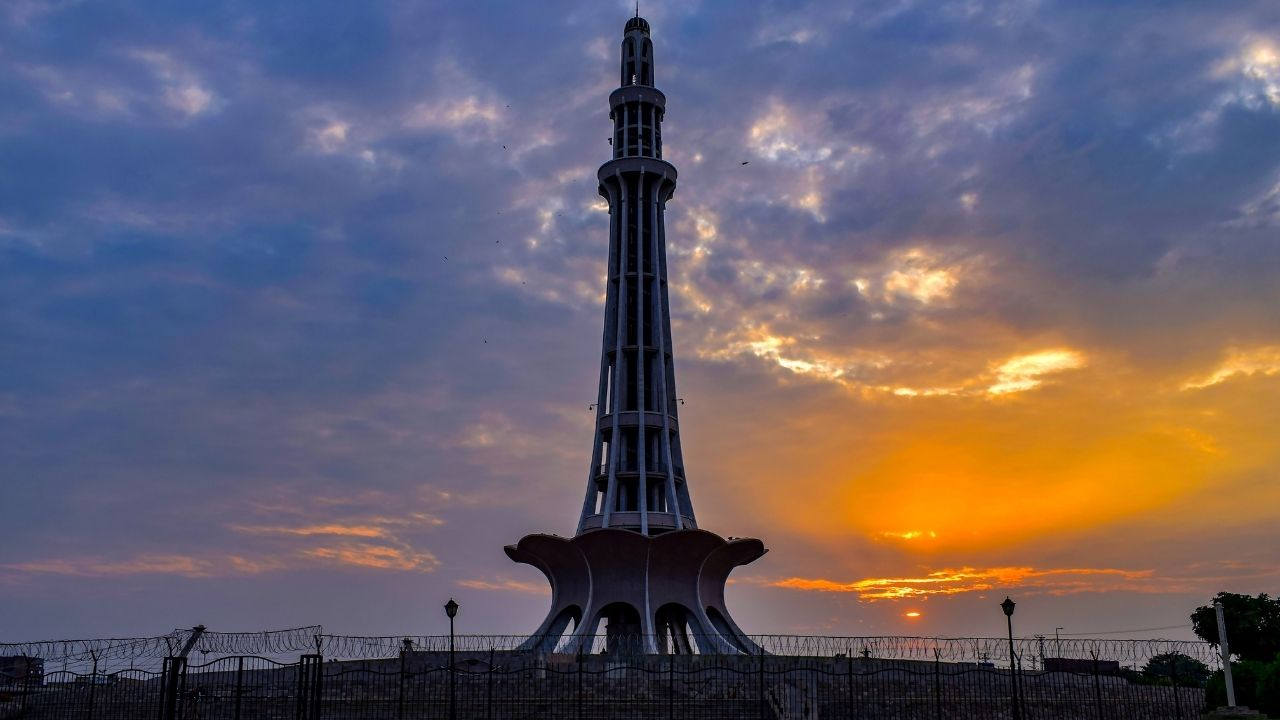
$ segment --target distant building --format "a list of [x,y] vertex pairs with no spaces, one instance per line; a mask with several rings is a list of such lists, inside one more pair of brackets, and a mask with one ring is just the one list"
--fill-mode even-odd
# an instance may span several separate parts
[[1082,674],[1118,675],[1120,671],[1120,665],[1119,661],[1064,658],[1044,658],[1043,662],[1044,672],[1066,672]]
[[44,659],[24,656],[0,656],[0,686],[11,685],[42,685],[44,681]]

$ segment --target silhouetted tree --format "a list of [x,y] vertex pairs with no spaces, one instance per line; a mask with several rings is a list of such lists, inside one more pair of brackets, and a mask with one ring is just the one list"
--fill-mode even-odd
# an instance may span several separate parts
[[[1215,600],[1223,605],[1229,649],[1243,660],[1254,660],[1266,663],[1275,660],[1280,652],[1280,599],[1271,599],[1266,593],[1255,596],[1221,592],[1215,596]],[[1217,645],[1219,640],[1215,610],[1211,604],[1197,608],[1191,616],[1194,632],[1205,641]]]
[[1166,652],[1151,657],[1141,671],[1142,676],[1147,680],[1153,682],[1171,682],[1176,680],[1177,685],[1198,687],[1204,684],[1211,672],[1207,665],[1187,655],[1177,652]]

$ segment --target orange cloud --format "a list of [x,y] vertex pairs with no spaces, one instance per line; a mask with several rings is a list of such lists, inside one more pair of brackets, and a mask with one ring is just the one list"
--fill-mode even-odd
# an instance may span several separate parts
[[332,547],[320,547],[306,550],[301,553],[305,557],[333,562],[337,564],[381,569],[406,570],[429,572],[435,569],[440,563],[432,553],[380,545],[362,544],[349,544]]
[[345,525],[338,523],[329,523],[297,527],[275,526],[231,526],[232,530],[239,532],[251,534],[273,534],[297,536],[308,536],[327,535],[372,538],[386,537],[386,531],[382,528],[370,525]]
[[1269,376],[1280,374],[1280,345],[1274,345],[1247,349],[1232,348],[1228,351],[1227,356],[1211,373],[1202,377],[1186,381],[1181,387],[1185,390],[1196,390],[1219,384],[1240,376],[1252,376],[1256,375]]
[[495,582],[475,579],[464,579],[457,582],[459,586],[475,590],[492,591],[507,591],[540,595],[548,595],[548,586],[544,583],[527,582],[510,579],[502,579]]
[[216,564],[211,561],[183,555],[141,555],[131,559],[120,561],[113,561],[89,557],[65,559],[53,559],[4,565],[0,568],[18,572],[78,576],[118,576],[148,574],[166,574],[190,577],[208,577],[215,574]]
[[1043,384],[1043,376],[1081,368],[1087,365],[1086,357],[1080,352],[1069,349],[1054,349],[1012,357],[995,368],[995,382],[987,388],[987,392],[993,395],[1006,394],[1034,389]]
[[909,530],[907,531],[886,531],[879,533],[879,538],[886,539],[908,541],[923,539],[937,539],[938,535],[934,530]]
[[[1016,587],[1040,589],[1049,594],[1064,594],[1118,589],[1114,580],[1126,581],[1126,590],[1135,582],[1152,578],[1155,571],[1093,568],[1038,569],[1027,567],[1002,567],[981,569],[967,568],[945,569],[931,572],[921,577],[869,578],[846,582],[795,577],[769,582],[768,586],[807,591],[855,593],[863,600],[888,600],[935,595],[949,595],[992,590],[997,587]],[[1098,577],[1107,578],[1113,582],[1097,582]]]

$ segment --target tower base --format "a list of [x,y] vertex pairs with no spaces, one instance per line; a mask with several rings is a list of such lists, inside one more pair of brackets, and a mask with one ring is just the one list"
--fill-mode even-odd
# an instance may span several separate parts
[[[511,559],[541,569],[553,588],[551,609],[543,623],[519,649],[534,652],[592,652],[600,623],[606,622],[605,651],[611,654],[756,654],[762,650],[741,631],[729,614],[724,601],[724,587],[733,568],[753,562],[767,552],[760,539],[724,539],[706,530],[684,529],[650,537],[631,530],[608,528],[584,533],[569,539],[543,534],[530,534],[504,550]],[[571,621],[574,629],[565,635]]]

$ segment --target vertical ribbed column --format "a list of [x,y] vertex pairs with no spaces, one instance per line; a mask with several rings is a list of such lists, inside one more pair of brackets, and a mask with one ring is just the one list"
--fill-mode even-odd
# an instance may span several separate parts
[[[663,257],[660,253],[659,232],[653,232],[651,238],[651,249],[655,271],[655,289],[652,294],[656,317],[664,319],[656,333],[657,339],[656,364],[661,374],[657,402],[662,415],[662,426],[660,440],[665,479],[666,511],[675,515],[675,529],[683,529],[684,523],[677,494],[675,473],[671,443],[671,423],[675,402],[667,369],[670,363],[668,342],[669,314],[666,304],[666,283]],[[654,203],[651,208],[653,215],[653,227],[658,229],[660,216],[658,203]]]
[[638,476],[635,490],[640,516],[640,532],[649,534],[648,511],[648,492],[646,459],[647,439],[645,380],[645,369],[647,358],[648,339],[645,330],[644,314],[645,284],[644,242],[645,234],[644,221],[649,202],[645,197],[645,176],[643,168],[639,174],[637,185],[637,203],[635,209],[637,228],[634,244],[636,248],[636,274],[635,303],[636,313],[634,337],[635,350],[636,406],[638,421],[632,441],[636,443]]
[[619,214],[617,232],[619,265],[616,283],[618,298],[612,335],[614,369],[609,411],[611,419],[608,461],[602,523],[602,527],[609,527],[611,517],[618,501],[618,480],[619,458],[624,449],[625,442],[620,431],[620,417],[629,377],[625,356],[624,340],[628,332],[627,326],[628,286],[627,280],[628,266],[630,191],[626,179],[620,174],[617,178],[620,186],[621,210]]
[[585,529],[584,524],[587,518],[596,514],[600,496],[599,480],[602,464],[607,458],[603,457],[604,432],[602,424],[609,415],[610,392],[615,366],[610,348],[616,335],[616,320],[618,300],[618,285],[615,279],[618,273],[617,230],[616,213],[613,209],[616,205],[616,196],[610,189],[608,198],[610,209],[609,250],[606,281],[606,299],[604,316],[598,392],[595,405],[594,438],[586,493],[577,531],[580,535]]

